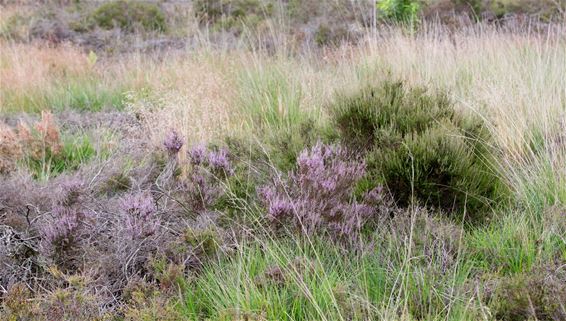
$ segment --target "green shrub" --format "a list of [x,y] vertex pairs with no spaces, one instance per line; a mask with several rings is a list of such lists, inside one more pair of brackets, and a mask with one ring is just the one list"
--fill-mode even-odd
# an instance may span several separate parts
[[445,94],[427,95],[424,88],[415,88],[407,90],[401,82],[385,82],[382,86],[373,88],[366,88],[356,95],[339,97],[337,104],[334,109],[336,123],[347,143],[363,148],[371,148],[377,140],[381,147],[395,147],[400,141],[389,141],[395,139],[399,140],[413,133],[419,134],[428,129],[435,126],[437,120],[446,119],[450,122],[459,122],[448,98]]
[[117,0],[104,3],[93,12],[92,17],[96,24],[100,27],[106,29],[110,29],[118,27],[126,31],[142,30],[147,31],[165,31],[167,26],[165,15],[158,5],[149,2],[122,0]]
[[419,1],[413,0],[381,0],[377,2],[377,6],[381,13],[386,19],[391,20],[397,22],[409,23],[413,24],[416,20],[421,7]]
[[486,210],[500,198],[504,189],[493,165],[492,156],[486,147],[486,143],[489,139],[487,131],[480,121],[456,112],[447,96],[442,93],[430,94],[423,88],[407,88],[401,83],[386,82],[381,87],[368,88],[353,96],[339,98],[334,109],[335,124],[340,131],[344,142],[367,153],[366,159],[371,175],[370,179],[374,184],[385,183],[393,195],[398,204],[404,206],[416,201],[445,210],[456,209],[458,213],[466,207],[469,215],[475,215]]

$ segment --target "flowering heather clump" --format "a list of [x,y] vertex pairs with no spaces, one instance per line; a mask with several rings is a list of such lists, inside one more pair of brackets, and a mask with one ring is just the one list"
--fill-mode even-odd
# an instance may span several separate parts
[[346,151],[338,146],[329,146],[319,143],[312,148],[303,151],[297,159],[297,168],[289,174],[285,182],[264,187],[260,191],[260,195],[268,210],[267,217],[269,221],[279,226],[288,222],[308,234],[321,230],[325,230],[335,237],[355,237],[366,221],[378,213],[378,206],[384,204],[384,198],[379,188],[369,192],[366,196],[366,202],[360,203],[351,200],[355,184],[365,175],[365,166],[362,162],[349,160]]
[[222,172],[227,174],[231,174],[233,170],[231,167],[230,163],[227,149],[222,148],[217,151],[210,151],[208,155],[208,159],[210,167],[214,170]]
[[200,165],[204,163],[205,163],[207,156],[207,151],[206,147],[202,144],[198,144],[198,145],[193,146],[188,152],[191,163],[191,164],[196,165]]
[[182,185],[182,189],[185,195],[188,199],[189,205],[192,210],[198,213],[204,213],[208,208],[212,206],[222,193],[221,189],[215,184],[215,178],[208,172],[201,170],[197,170],[191,174],[190,179]]
[[71,178],[71,179],[64,181],[60,184],[59,193],[56,200],[56,204],[61,206],[70,207],[79,204],[82,200],[84,193],[84,186],[83,182],[79,179],[75,178]]
[[149,193],[145,192],[146,193],[141,193],[129,195],[123,200],[122,206],[124,213],[123,218],[124,228],[128,237],[131,239],[140,239],[154,234],[157,230],[160,224],[159,218],[157,215],[157,208],[153,199]]
[[207,168],[213,171],[230,175],[233,173],[233,169],[231,165],[227,149],[223,148],[216,150],[208,150],[204,145],[200,144],[195,146],[188,152],[191,163],[194,166],[202,166]]
[[183,138],[174,130],[172,130],[165,139],[163,144],[170,155],[175,155],[179,152],[183,145]]
[[231,164],[227,149],[222,148],[217,150],[208,149],[204,145],[200,144],[192,147],[188,152],[189,159],[192,166],[187,180],[180,182],[180,189],[189,209],[197,213],[205,213],[222,195],[222,189],[219,187],[218,180],[227,176],[232,175],[234,171]]
[[80,255],[83,242],[86,238],[87,234],[87,230],[85,224],[86,217],[84,213],[71,208],[61,206],[57,206],[53,211],[54,218],[46,223],[41,229],[40,233],[41,237],[40,246],[40,254],[60,267],[72,269],[77,267],[76,260]]
[[54,199],[52,211],[52,218],[45,221],[40,229],[41,240],[40,243],[40,254],[44,257],[63,268],[77,268],[76,264],[89,233],[87,226],[90,217],[83,207],[84,193],[85,193],[82,181],[76,178],[70,178],[62,181],[56,195],[51,199]]

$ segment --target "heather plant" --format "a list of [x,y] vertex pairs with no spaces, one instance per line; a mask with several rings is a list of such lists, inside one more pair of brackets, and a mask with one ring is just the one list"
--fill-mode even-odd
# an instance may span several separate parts
[[99,27],[106,29],[110,29],[118,27],[125,31],[130,32],[137,30],[164,32],[167,28],[167,23],[165,15],[159,6],[154,3],[130,1],[128,0],[113,0],[99,6],[92,14],[92,18]]
[[43,214],[51,210],[53,205],[51,192],[58,190],[52,186],[44,187],[39,185],[29,176],[13,175],[2,179],[0,186],[0,263],[3,267],[0,271],[0,287],[6,288],[18,282],[26,283],[31,282],[37,277],[36,272],[41,271],[38,255],[39,251],[38,229]]
[[196,167],[200,167],[208,170],[212,173],[221,176],[219,177],[226,176],[232,174],[233,170],[231,166],[228,150],[226,148],[208,149],[205,145],[201,144],[197,144],[189,150],[189,158],[192,165]]
[[224,194],[224,190],[221,186],[220,182],[225,180],[233,175],[234,171],[230,155],[226,148],[209,148],[202,144],[197,144],[188,149],[188,169],[185,174],[180,177],[174,190],[176,200],[181,203],[187,214],[194,216],[213,211],[215,206],[220,200]]
[[39,263],[37,259],[38,246],[36,241],[30,237],[35,235],[21,231],[15,229],[3,222],[0,226],[0,263],[4,267],[0,271],[0,285],[3,289],[7,289],[18,283],[25,284],[32,281],[36,276],[34,272],[38,269]]
[[328,144],[336,140],[337,136],[336,132],[333,128],[321,126],[311,119],[305,119],[292,126],[291,128],[282,128],[269,130],[265,135],[264,142],[264,151],[268,156],[269,162],[276,166],[279,170],[287,171],[293,168],[296,164],[297,157],[305,148],[314,146],[317,142],[321,141]]
[[343,136],[344,142],[366,153],[370,181],[377,183],[384,183],[391,192],[399,205],[406,206],[416,201],[452,213],[461,214],[465,208],[469,218],[479,219],[495,205],[505,198],[507,189],[499,176],[494,157],[487,146],[490,138],[482,122],[455,110],[444,93],[428,94],[424,88],[408,88],[401,83],[386,82],[379,87],[368,88],[353,96],[341,97],[336,104],[334,119]]
[[355,239],[363,227],[370,221],[376,221],[382,213],[380,207],[386,203],[379,187],[367,193],[361,201],[352,200],[352,195],[357,184],[365,173],[365,164],[361,161],[351,158],[347,151],[339,146],[326,145],[319,143],[313,147],[305,150],[297,157],[297,168],[289,173],[286,178],[277,177],[274,183],[260,189],[260,196],[267,209],[266,219],[276,227],[282,227],[293,228],[302,233],[309,234],[316,232],[327,232],[331,237],[338,238]]
[[123,200],[122,209],[123,213],[122,220],[122,226],[124,234],[128,239],[135,240],[145,238],[155,234],[160,226],[160,220],[157,214],[157,208],[154,200],[148,192],[144,192],[140,193],[127,195]]
[[538,267],[529,272],[506,277],[496,281],[494,288],[486,289],[486,299],[490,301],[491,306],[497,319],[505,321],[514,320],[527,320],[532,319],[550,321],[564,320],[566,317],[566,307],[564,303],[566,300],[566,273],[563,268],[557,266],[549,265],[548,266]]
[[173,155],[177,155],[177,154],[181,149],[184,143],[183,144],[183,139],[175,130],[171,130],[165,139],[163,143],[164,146],[170,156]]
[[40,235],[39,252],[42,257],[48,261],[47,264],[54,264],[64,270],[75,270],[81,267],[82,262],[80,261],[84,252],[84,247],[88,241],[90,230],[89,225],[93,224],[93,219],[81,202],[85,192],[82,182],[72,179],[71,180],[62,182],[59,193],[52,209],[50,217],[43,221],[40,228]]
[[80,264],[80,262],[74,262],[81,257],[82,247],[86,232],[85,221],[84,214],[67,208],[59,207],[53,210],[54,218],[45,224],[41,231],[41,235],[40,252],[42,256],[58,266],[65,269],[76,269]]

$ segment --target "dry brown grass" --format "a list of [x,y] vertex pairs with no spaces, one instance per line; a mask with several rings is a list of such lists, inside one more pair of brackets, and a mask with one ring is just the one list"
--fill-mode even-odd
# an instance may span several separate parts
[[77,77],[87,77],[92,71],[89,67],[87,57],[88,56],[75,47],[66,45],[64,46],[54,47],[38,44],[33,45],[4,42],[0,42],[0,81],[2,84],[2,91],[18,91],[23,92],[41,89],[48,90],[57,82],[64,78]]
[[[175,128],[191,141],[214,140],[224,135],[251,132],[255,121],[250,116],[249,106],[256,102],[255,113],[261,115],[273,108],[282,117],[297,111],[325,122],[328,115],[326,108],[334,99],[336,92],[350,92],[387,78],[400,79],[412,84],[447,90],[460,108],[479,115],[487,121],[495,139],[495,143],[504,153],[502,165],[508,170],[510,181],[517,186],[525,183],[525,175],[540,175],[540,170],[559,172],[566,155],[566,147],[556,139],[562,129],[559,121],[566,112],[566,26],[552,25],[546,33],[532,33],[527,30],[503,31],[495,27],[477,26],[450,32],[433,25],[417,35],[410,35],[398,30],[385,30],[375,38],[369,37],[358,46],[348,45],[333,49],[307,51],[299,55],[290,55],[283,43],[279,53],[267,54],[260,50],[216,50],[204,43],[203,49],[174,51],[149,54],[133,53],[109,57],[98,57],[96,64],[89,62],[88,54],[72,46],[49,47],[36,44],[1,43],[0,64],[0,110],[7,111],[26,104],[27,99],[34,99],[48,109],[53,101],[57,102],[67,86],[79,83],[92,92],[107,92],[111,95],[128,95],[129,108],[144,115],[149,138],[153,145],[159,145],[168,130]],[[81,95],[81,86],[72,94]],[[560,174],[558,184],[565,178]]]

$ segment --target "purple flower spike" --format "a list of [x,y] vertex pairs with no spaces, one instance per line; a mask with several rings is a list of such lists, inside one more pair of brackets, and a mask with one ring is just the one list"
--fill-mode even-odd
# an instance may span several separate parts
[[182,147],[183,145],[183,140],[181,136],[174,130],[172,130],[168,135],[164,141],[164,143],[163,143],[169,154],[174,155],[178,153]]
[[341,146],[331,146],[319,143],[309,149],[303,150],[297,158],[297,168],[289,173],[285,179],[259,189],[258,193],[265,206],[268,220],[278,226],[285,224],[292,224],[296,228],[308,234],[317,231],[324,231],[337,238],[354,239],[367,221],[376,219],[386,201],[381,188],[379,187],[367,193],[361,202],[354,201],[352,196],[357,183],[365,174],[365,165],[363,161],[353,158]]
[[205,163],[207,159],[207,151],[205,146],[201,144],[200,144],[193,146],[189,152],[188,153],[192,164],[195,165],[200,165]]
[[143,238],[154,234],[157,230],[160,224],[159,217],[156,215],[157,209],[153,199],[149,193],[141,193],[127,196],[123,201],[123,211],[124,209],[123,221],[126,232],[131,239]]
[[216,151],[211,151],[208,156],[209,156],[209,163],[213,170],[221,170],[225,172],[226,173],[231,173],[232,169],[231,168],[227,150],[223,148],[219,150],[215,152]]

